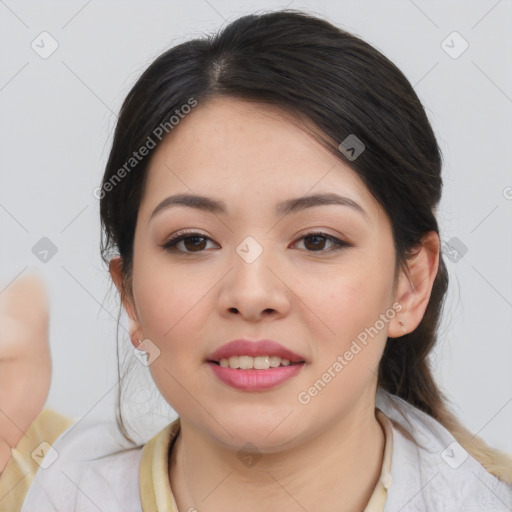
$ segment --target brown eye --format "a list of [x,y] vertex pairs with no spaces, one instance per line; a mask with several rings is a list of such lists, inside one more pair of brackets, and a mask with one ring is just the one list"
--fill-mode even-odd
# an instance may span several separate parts
[[314,250],[318,250],[318,249],[322,250],[325,246],[327,239],[327,238],[322,236],[316,235],[312,235],[304,238],[305,244],[305,246],[309,249]]
[[[207,245],[207,241],[211,239],[199,233],[191,232],[193,233],[183,233],[172,238],[161,246],[168,252],[183,253],[199,253],[204,251]],[[182,242],[185,250],[183,250],[177,246]]]
[[[308,252],[330,252],[332,250],[336,250],[343,247],[350,247],[350,244],[335,237],[321,232],[316,232],[312,233],[308,233],[298,240],[304,240],[304,244]],[[332,245],[330,250],[324,250],[325,248],[326,242],[330,242]]]
[[184,242],[184,247],[188,250],[192,250],[192,251],[204,249],[205,245],[205,237],[193,236],[191,237],[186,237],[181,240]]

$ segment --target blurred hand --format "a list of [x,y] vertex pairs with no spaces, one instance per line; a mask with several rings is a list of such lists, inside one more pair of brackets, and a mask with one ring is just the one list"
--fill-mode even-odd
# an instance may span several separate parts
[[0,472],[4,470],[11,456],[11,448],[16,447],[31,424],[41,411],[47,399],[51,377],[51,361],[48,338],[48,303],[43,282],[37,276],[20,276],[0,294]]

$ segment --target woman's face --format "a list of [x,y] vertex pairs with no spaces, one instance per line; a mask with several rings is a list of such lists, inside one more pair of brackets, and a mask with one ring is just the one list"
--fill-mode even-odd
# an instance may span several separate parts
[[[356,421],[364,415],[373,414],[378,365],[388,336],[399,336],[393,287],[395,255],[389,218],[354,172],[277,109],[233,98],[217,98],[198,106],[176,126],[152,157],[145,191],[139,210],[134,243],[132,314],[138,339],[149,339],[160,352],[148,367],[162,395],[184,421],[223,445],[236,449],[250,440],[262,453],[290,447],[319,434],[347,417]],[[211,354],[227,342],[242,338],[252,341],[271,338],[305,360],[290,378],[265,389],[241,389],[226,383],[216,373],[230,371],[208,362]],[[224,212],[170,203],[153,213],[164,200],[178,194],[201,196],[222,204]],[[336,194],[350,199],[359,206],[304,201],[317,194]],[[165,250],[167,240],[186,231],[194,234]],[[297,200],[300,206],[283,209],[282,205]]]

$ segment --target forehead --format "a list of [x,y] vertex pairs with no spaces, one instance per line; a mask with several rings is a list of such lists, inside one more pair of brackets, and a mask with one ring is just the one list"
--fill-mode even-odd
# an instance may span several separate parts
[[148,178],[141,208],[148,210],[171,193],[192,193],[217,197],[235,208],[250,208],[252,201],[257,202],[264,200],[275,203],[288,198],[303,196],[311,193],[334,192],[347,196],[362,205],[369,215],[380,216],[380,208],[364,184],[353,170],[318,142],[298,118],[274,106],[228,97],[220,97],[201,103],[179,123],[155,151],[148,170]]

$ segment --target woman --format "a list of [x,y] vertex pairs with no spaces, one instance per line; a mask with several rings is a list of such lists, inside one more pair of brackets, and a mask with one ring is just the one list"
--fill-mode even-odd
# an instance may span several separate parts
[[427,358],[434,344],[448,280],[441,252],[435,209],[441,197],[441,154],[423,107],[405,76],[375,48],[325,21],[293,10],[241,17],[214,37],[186,42],[164,53],[145,71],[124,101],[99,195],[104,238],[102,252],[131,323],[131,341],[165,399],[180,417],[143,446],[131,445],[121,417],[118,422],[127,442],[113,438],[107,426],[73,422],[47,450],[21,510],[153,510],[196,511],[267,510],[407,511],[418,510],[504,510],[512,506],[512,460],[470,434],[451,413],[432,376]]

